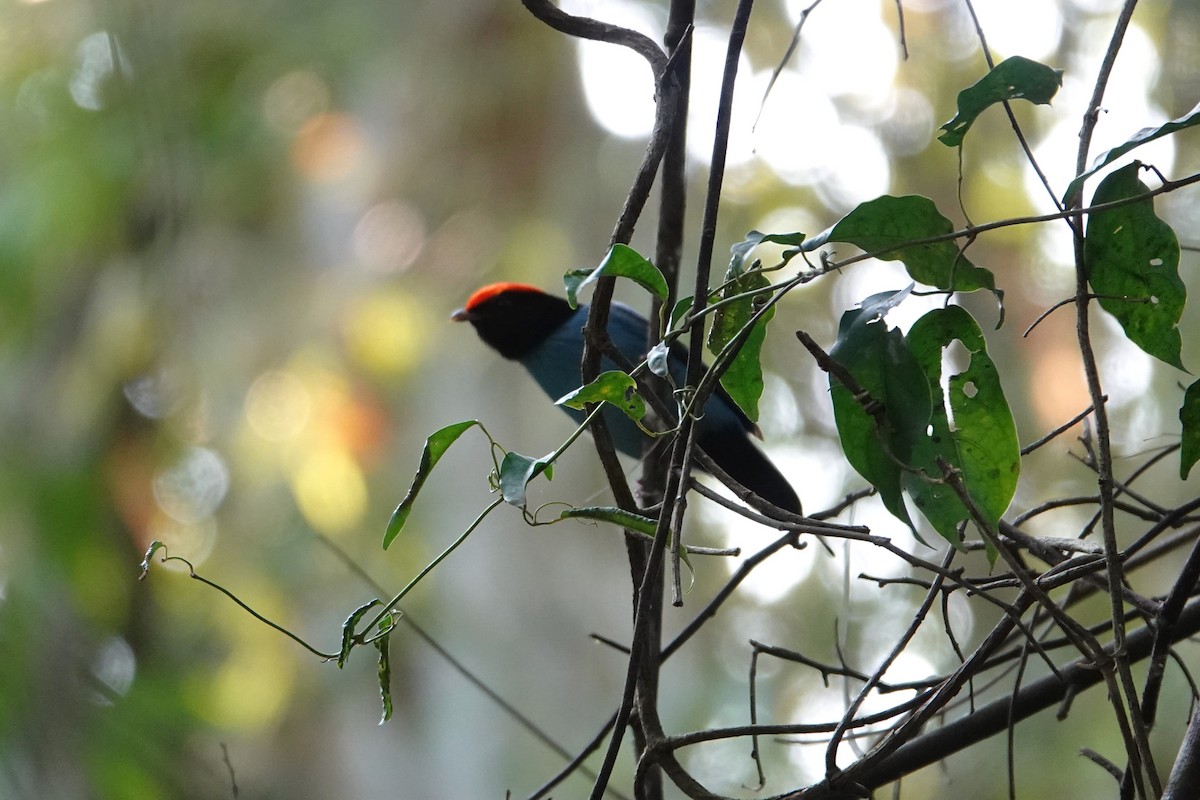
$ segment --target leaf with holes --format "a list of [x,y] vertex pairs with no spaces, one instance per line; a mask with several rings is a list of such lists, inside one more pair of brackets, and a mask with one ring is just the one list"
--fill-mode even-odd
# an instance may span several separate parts
[[355,628],[367,611],[380,603],[379,599],[374,599],[354,610],[343,623],[341,645],[337,662],[338,669],[343,668],[352,646],[356,632]]
[[379,624],[381,636],[373,641],[378,653],[377,677],[381,698],[382,712],[379,724],[381,725],[390,719],[394,710],[391,687],[390,637],[395,623],[391,617],[385,617]]
[[[835,419],[843,451],[852,467],[877,489],[886,508],[916,533],[902,496],[902,465],[909,462],[914,441],[928,426],[931,410],[929,387],[920,366],[909,351],[899,330],[888,328],[883,316],[910,293],[906,291],[876,294],[862,303],[860,308],[842,314],[837,340],[830,352],[831,358],[845,368],[869,398],[858,397],[831,373],[829,380]],[[864,406],[869,400],[880,405],[874,415]]]
[[[953,488],[943,482],[939,459],[958,471],[965,489],[987,524],[994,530],[1015,494],[1020,465],[1019,444],[1012,415],[995,366],[988,353],[981,329],[967,311],[957,305],[931,311],[915,322],[906,338],[907,346],[925,374],[933,401],[929,429],[915,444],[912,464],[934,481],[910,472],[903,475],[903,483],[918,508],[944,539],[959,547],[958,525],[970,515]],[[962,371],[948,376],[945,390],[942,386],[943,354],[955,342],[960,342],[969,355],[969,363]],[[994,562],[995,554],[989,546],[989,555]]]
[[966,133],[981,113],[992,105],[1009,100],[1024,99],[1036,104],[1048,104],[1062,84],[1063,71],[1020,56],[1013,56],[998,64],[976,83],[960,92],[957,99],[957,115],[940,128],[945,131],[938,139],[944,144],[953,147],[961,145]]
[[619,370],[611,370],[600,374],[595,380],[586,385],[575,390],[556,401],[556,405],[564,405],[575,410],[583,410],[587,404],[605,402],[619,409],[632,420],[639,421],[646,415],[646,406],[644,400],[637,391],[635,379],[628,374]]
[[990,271],[973,264],[952,240],[921,244],[909,244],[913,241],[948,234],[954,230],[951,221],[939,212],[931,199],[915,195],[897,197],[885,195],[859,205],[831,228],[804,243],[803,249],[810,251],[831,242],[843,242],[852,244],[882,260],[903,262],[910,276],[918,282],[948,291],[970,291],[985,289],[996,293],[994,277]]
[[[1186,300],[1186,290],[1178,272],[1180,247],[1173,229],[1155,215],[1152,199],[1146,199],[1090,215],[1086,228],[1085,253],[1089,282],[1103,309],[1115,317],[1130,340],[1150,355],[1183,370],[1181,359],[1181,337],[1178,326]],[[1135,162],[1106,176],[1093,195],[1093,206],[1142,194],[1150,190],[1138,178],[1140,162]]]

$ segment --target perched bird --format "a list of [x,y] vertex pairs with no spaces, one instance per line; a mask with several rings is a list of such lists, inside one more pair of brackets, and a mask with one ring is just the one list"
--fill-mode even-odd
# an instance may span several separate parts
[[[495,283],[479,289],[468,300],[465,306],[451,314],[451,320],[471,323],[481,339],[507,359],[520,362],[550,397],[557,400],[580,386],[580,365],[583,349],[583,328],[590,310],[583,304],[572,310],[566,300],[546,293],[533,286],[512,283]],[[696,441],[704,452],[735,480],[769,502],[792,513],[801,513],[799,500],[788,481],[750,440],[750,435],[759,435],[756,427],[719,387],[709,398],[696,425]],[[615,347],[631,361],[645,350],[648,322],[628,306],[612,303],[607,331]],[[615,447],[625,454],[639,458],[647,436],[621,412],[609,408],[605,412]],[[670,351],[669,370],[677,384],[683,385],[688,352],[682,345],[675,345]],[[579,422],[584,418],[582,412],[563,408]],[[604,370],[616,368],[609,361],[601,366]]]

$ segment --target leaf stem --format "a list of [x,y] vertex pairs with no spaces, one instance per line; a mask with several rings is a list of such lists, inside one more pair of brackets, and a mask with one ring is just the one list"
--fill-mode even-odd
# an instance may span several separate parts
[[[445,549],[424,568],[379,611],[373,619],[362,628],[365,632],[374,629],[382,619],[390,614],[407,594],[426,576],[460,546],[467,538],[483,521],[489,514],[504,502],[503,498],[499,497],[486,507],[452,544]],[[368,644],[387,634],[377,634],[372,637],[355,637],[360,644]]]

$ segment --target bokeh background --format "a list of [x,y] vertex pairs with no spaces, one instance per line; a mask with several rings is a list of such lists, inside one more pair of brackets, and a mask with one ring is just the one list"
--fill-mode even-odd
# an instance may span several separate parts
[[[446,317],[482,282],[516,279],[557,290],[564,270],[598,264],[645,143],[653,100],[648,70],[616,47],[573,42],[539,24],[514,0],[500,2],[0,0],[0,798],[196,798],[241,797],[497,797],[527,794],[563,762],[406,625],[392,639],[395,718],[380,726],[374,661],[362,650],[339,672],[169,564],[137,581],[142,553],[156,539],[265,615],[324,649],[336,649],[343,618],[379,591],[395,592],[489,503],[487,440],[471,432],[442,460],[401,540],[382,552],[382,529],[413,474],[424,436],[448,423],[476,417],[504,446],[534,455],[552,450],[571,430],[529,382]],[[900,54],[895,2],[828,0],[810,15],[799,50],[764,103],[764,90],[806,2],[759,3],[741,69],[718,253],[752,230],[820,232],[857,203],[885,193],[929,195],[957,223],[957,154],[936,142],[936,127],[953,116],[955,94],[987,69],[965,6],[950,0],[905,1],[907,60]],[[619,533],[578,524],[529,528],[515,509],[500,509],[403,606],[439,645],[570,751],[582,746],[616,707],[625,659],[587,636],[627,639],[630,587]],[[750,637],[871,670],[912,615],[919,592],[854,578],[905,575],[904,565],[869,549],[835,546],[833,556],[814,546],[774,558],[663,677],[664,719],[670,730],[745,722]],[[1065,225],[997,230],[971,250],[1007,292],[1004,327],[990,298],[969,298],[1002,368],[1023,443],[1032,441],[1086,407],[1068,310],[1021,337],[1033,319],[1074,289]],[[839,456],[823,381],[789,332],[800,327],[830,345],[840,313],[868,295],[907,284],[896,265],[867,263],[806,286],[783,301],[767,348],[766,445],[814,511],[863,485]],[[1115,0],[975,0],[996,59],[1019,53],[1066,70],[1054,106],[1016,110],[1056,190],[1071,177],[1078,126],[1118,4]],[[1097,151],[1190,110],[1200,98],[1200,7],[1191,0],[1145,0],[1122,49],[1097,135]],[[1177,437],[1181,374],[1143,356],[1096,318],[1122,474]],[[1112,788],[1105,773],[1074,755],[1082,745],[1120,757],[1101,697],[1058,724],[1047,713],[1017,730],[1022,789],[1036,796],[1086,797]],[[998,110],[972,129],[963,158],[965,211],[978,222],[1051,208]],[[690,143],[694,197],[685,263],[690,270],[730,3],[704,3],[695,36],[697,76]],[[823,687],[814,671],[762,663],[763,721],[839,718],[846,686]],[[1003,749],[977,748],[906,783],[923,796],[1004,797]],[[1029,461],[1014,509],[1095,487],[1067,436]],[[716,791],[753,796],[754,768],[742,741],[696,748],[686,762]],[[604,485],[587,447],[577,447],[531,495],[536,502],[603,502]],[[767,742],[769,793],[821,777],[822,748]],[[755,549],[771,537],[697,502],[691,535],[699,542]],[[565,3],[566,8],[661,35],[666,2]],[[889,676],[919,678],[957,663],[935,624]],[[1196,136],[1182,134],[1138,152],[1172,177],[1200,169]],[[737,563],[700,561],[683,609],[668,611],[667,629],[679,629]],[[1185,244],[1200,244],[1200,203],[1192,189],[1157,202]],[[1164,505],[1197,491],[1168,458],[1141,485]],[[967,644],[989,627],[987,612],[957,597],[948,612]],[[1188,705],[1184,699],[1164,711],[1155,743],[1169,765]],[[871,501],[843,517],[921,548]],[[1068,509],[1044,519],[1035,532],[1072,536],[1089,512]],[[1184,362],[1200,364],[1195,309],[1184,320]],[[633,243],[652,253],[652,210]],[[915,299],[894,317],[901,324],[929,306]],[[1182,269],[1194,294],[1196,257],[1185,252]],[[587,783],[576,778],[555,796],[583,796]],[[1187,697],[1177,671],[1167,690]]]

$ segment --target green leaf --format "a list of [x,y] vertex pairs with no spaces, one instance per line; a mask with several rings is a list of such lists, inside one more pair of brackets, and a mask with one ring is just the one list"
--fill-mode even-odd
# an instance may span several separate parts
[[560,519],[585,519],[603,522],[607,522],[652,538],[656,530],[657,520],[613,507],[580,507],[566,509],[560,514]]
[[1179,417],[1182,424],[1182,435],[1180,473],[1181,479],[1186,479],[1191,469],[1200,459],[1200,379],[1190,385],[1185,392],[1184,400],[1179,412]]
[[[764,389],[764,383],[761,365],[761,349],[766,336],[767,326],[775,315],[775,308],[771,307],[755,322],[720,378],[721,385],[750,421],[756,423],[759,418],[759,400]],[[740,302],[734,306],[723,307],[715,313],[713,325],[709,332],[708,346],[711,352],[719,353],[729,341],[733,340],[748,321],[756,306],[750,302],[745,309]]]
[[1199,104],[1186,115],[1156,127],[1143,128],[1124,143],[1099,155],[1088,170],[1077,177],[1070,183],[1064,195],[1064,202],[1068,202],[1082,187],[1084,181],[1125,154],[1142,145],[1162,137],[1200,124],[1200,105]]
[[395,622],[389,617],[385,617],[380,623],[380,628],[383,634],[373,642],[379,653],[377,673],[381,697],[382,708],[381,725],[389,720],[393,713],[393,702],[391,692],[390,645],[390,636]]
[[406,495],[394,511],[386,527],[383,542],[383,549],[387,549],[403,528],[419,492],[431,472],[447,449],[467,430],[481,424],[476,420],[467,420],[447,426],[430,435],[425,442],[417,471]]
[[732,246],[731,250],[732,256],[730,270],[735,271],[739,274],[743,271],[742,265],[751,252],[763,243],[773,243],[792,246],[790,250],[785,250],[781,257],[784,265],[802,251],[802,245],[806,237],[804,233],[798,232],[779,234],[765,234],[756,230],[751,230],[744,240]]
[[[720,306],[714,313],[713,322],[708,334],[707,347],[712,354],[718,355],[732,342],[740,338],[741,342],[720,379],[722,387],[752,422],[757,422],[759,415],[758,403],[764,388],[760,358],[768,324],[775,314],[773,305],[748,330],[743,332],[756,312],[771,298],[768,292],[744,297]],[[752,231],[744,241],[733,246],[731,259],[719,297],[724,300],[771,286],[769,279],[759,271],[745,270],[745,261],[756,246],[763,241],[781,241],[801,245],[804,234],[790,234],[783,237],[766,235]]]
[[1020,56],[1013,56],[998,64],[976,83],[960,92],[957,99],[957,115],[940,128],[945,131],[938,140],[950,147],[959,146],[971,126],[982,112],[992,105],[1008,100],[1025,99],[1036,104],[1048,104],[1062,84],[1062,71]]
[[693,296],[688,296],[677,301],[672,308],[669,321],[672,328],[676,327],[685,314],[691,310],[693,303]]
[[[1098,294],[1101,307],[1117,319],[1129,339],[1147,353],[1179,369],[1184,369],[1181,359],[1181,338],[1178,326],[1186,300],[1186,289],[1178,274],[1180,249],[1176,235],[1170,226],[1155,215],[1152,199],[1147,199],[1090,215],[1086,229],[1085,254],[1091,288]],[[1135,162],[1108,175],[1100,184],[1093,198],[1093,204],[1106,203],[1145,193],[1150,189],[1138,179],[1139,162]]]
[[[613,507],[582,507],[567,509],[560,514],[559,520],[574,519],[586,519],[611,523],[652,541],[656,532],[657,520]],[[689,571],[694,573],[686,547],[680,545],[679,552],[683,562],[689,567]]]
[[590,270],[572,270],[564,275],[567,299],[572,308],[576,308],[578,293],[589,284],[602,277],[626,277],[635,281],[663,301],[666,301],[669,291],[665,278],[655,265],[627,245],[617,244],[612,247],[598,267]]
[[[837,342],[830,353],[880,408],[873,414],[834,376],[829,377],[835,417],[843,449],[851,465],[878,490],[888,511],[916,531],[903,499],[904,491],[942,537],[957,547],[961,546],[957,528],[969,513],[952,488],[943,482],[939,458],[957,470],[970,496],[986,521],[994,527],[1014,496],[1020,460],[1015,424],[979,327],[967,312],[956,305],[928,313],[915,324],[905,338],[882,319],[908,292],[877,294],[863,303],[861,309],[843,314]],[[970,355],[970,363],[962,372],[948,376],[946,393],[941,386],[943,349],[959,341]]]
[[954,229],[951,221],[939,212],[931,199],[915,195],[896,197],[885,195],[859,205],[832,227],[804,244],[804,249],[809,252],[832,241],[850,243],[885,261],[901,260],[913,280],[948,291],[972,291],[983,288],[996,293],[994,278],[990,271],[972,264],[952,240],[916,245],[906,244],[912,241],[951,233]]
[[506,502],[519,508],[524,508],[526,501],[526,485],[544,471],[549,479],[553,478],[552,466],[547,457],[536,459],[513,452],[507,452],[502,461],[500,469],[499,484],[503,498]]
[[916,533],[902,496],[902,464],[908,463],[913,441],[927,426],[932,411],[928,384],[918,364],[909,352],[899,331],[887,328],[883,316],[908,295],[909,290],[874,295],[862,303],[860,308],[843,313],[836,342],[829,355],[845,368],[871,399],[883,406],[882,415],[873,415],[865,409],[861,398],[857,398],[832,374],[829,379],[835,419],[843,451],[852,467],[877,489],[886,508]]
[[[1020,449],[1012,414],[1005,397],[996,367],[988,354],[982,332],[968,312],[957,305],[931,311],[913,325],[905,341],[924,373],[934,400],[929,432],[919,438],[913,451],[913,464],[931,478],[942,479],[939,457],[959,471],[964,487],[990,527],[994,529],[1015,494],[1020,466]],[[903,482],[913,501],[942,537],[958,546],[957,526],[970,515],[953,489],[945,483],[931,483],[915,473],[904,473]],[[944,348],[960,341],[970,355],[970,362],[963,371],[948,377],[945,393],[942,388],[942,365]]]
[[374,599],[356,609],[347,617],[342,626],[342,636],[337,665],[339,669],[343,667],[347,659],[352,646],[356,626],[368,610],[381,603],[378,599]]
[[603,372],[592,382],[555,401],[556,405],[564,405],[575,410],[583,410],[586,404],[603,402],[608,403],[619,409],[627,416],[636,422],[642,419],[646,413],[645,401],[637,391],[635,379],[628,374],[618,370]]

